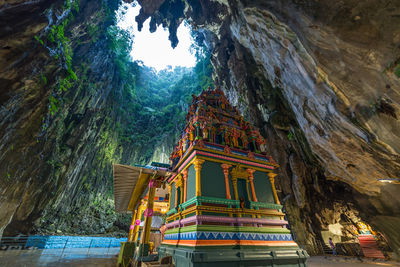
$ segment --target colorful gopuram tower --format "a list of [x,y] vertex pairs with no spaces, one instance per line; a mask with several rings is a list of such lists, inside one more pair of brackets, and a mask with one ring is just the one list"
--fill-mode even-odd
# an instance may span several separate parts
[[266,142],[260,134],[259,130],[243,119],[237,109],[231,106],[220,89],[203,91],[198,97],[194,96],[186,118],[187,123],[181,137],[170,158],[173,174],[167,180],[169,188],[170,209],[167,214],[164,239],[159,249],[160,257],[171,255],[178,266],[306,266],[307,253],[298,247],[293,240],[282,210],[275,188],[274,181],[278,166],[271,157],[266,155]]

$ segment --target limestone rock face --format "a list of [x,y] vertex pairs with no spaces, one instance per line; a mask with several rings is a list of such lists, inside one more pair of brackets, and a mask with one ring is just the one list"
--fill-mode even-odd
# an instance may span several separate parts
[[[400,146],[399,99],[400,78],[395,73],[400,61],[400,4],[393,1],[296,1],[193,1],[164,1],[155,12],[146,11],[147,16],[138,17],[142,22],[150,16],[153,23],[169,27],[171,40],[175,40],[176,22],[186,19],[197,29],[205,33],[206,42],[214,47],[213,58],[216,83],[225,90],[232,103],[239,106],[246,116],[262,128],[269,143],[269,151],[281,166],[278,187],[299,243],[316,252],[319,233],[331,225],[349,220],[354,223],[363,220],[385,234],[393,250],[398,253],[400,227],[395,223],[400,216],[399,185],[381,183],[378,179],[400,177]],[[340,213],[345,210],[358,215],[339,217]],[[175,16],[169,11],[179,3],[185,5],[175,10]]]
[[[118,221],[113,211],[112,194],[112,161],[130,163],[141,160],[132,153],[136,150],[128,144],[122,146],[115,129],[120,113],[121,94],[124,83],[116,69],[113,56],[108,47],[106,29],[110,25],[109,14],[118,6],[111,1],[80,1],[78,7],[72,4],[68,6],[64,1],[0,1],[0,177],[0,235],[26,234],[35,231],[50,233],[69,233],[86,234],[103,233],[126,222],[123,217]],[[72,68],[77,78],[69,78],[68,61],[73,61]],[[129,222],[122,228],[127,229]]]

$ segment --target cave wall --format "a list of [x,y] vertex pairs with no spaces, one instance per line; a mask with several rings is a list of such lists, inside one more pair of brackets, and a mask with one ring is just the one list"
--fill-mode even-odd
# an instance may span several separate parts
[[141,157],[141,150],[131,143],[124,143],[116,130],[118,122],[123,123],[120,106],[124,98],[123,93],[126,83],[115,63],[115,54],[110,50],[107,30],[113,23],[113,13],[120,1],[82,1],[3,1],[0,5],[0,104],[0,235],[28,234],[34,232],[87,234],[102,233],[120,228],[127,229],[130,220],[123,216],[117,216],[114,211],[112,192],[112,162],[130,164],[147,160]]
[[400,214],[400,203],[396,195],[400,194],[400,185],[380,183],[378,179],[399,177],[399,123],[398,119],[400,78],[395,74],[400,55],[400,4],[392,1],[347,1],[343,2],[321,1],[204,1],[189,0],[185,1],[139,1],[142,5],[141,14],[135,19],[140,23],[151,16],[151,23],[169,28],[171,44],[176,45],[175,26],[185,18],[192,26],[205,33],[206,43],[214,48],[212,61],[215,72],[214,80],[227,94],[233,104],[237,105],[248,118],[262,129],[269,143],[269,152],[281,166],[277,185],[297,241],[311,253],[317,253],[320,248],[317,243],[321,236],[321,232],[338,223],[354,223],[363,220],[385,235],[393,251],[399,256],[400,241],[398,221]]

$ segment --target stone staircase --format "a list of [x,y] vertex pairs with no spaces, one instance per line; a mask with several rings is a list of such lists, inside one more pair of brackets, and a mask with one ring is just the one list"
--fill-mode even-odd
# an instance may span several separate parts
[[332,252],[333,252],[331,248],[320,239],[316,239],[316,241],[321,250],[322,250],[323,254],[332,254]]
[[367,258],[378,258],[383,259],[385,258],[382,252],[379,248],[377,244],[373,235],[359,235],[358,238],[360,244],[364,255]]

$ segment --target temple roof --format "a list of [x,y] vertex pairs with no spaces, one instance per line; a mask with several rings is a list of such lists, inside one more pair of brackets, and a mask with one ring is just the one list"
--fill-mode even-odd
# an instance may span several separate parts
[[[130,166],[118,164],[113,164],[114,199],[116,212],[126,212],[134,210],[140,200],[147,190],[149,181],[152,176],[159,177],[167,177],[172,174],[167,168],[151,166]],[[156,190],[156,197],[165,197],[167,190]]]
[[266,141],[261,135],[258,128],[257,128],[244,119],[236,107],[232,106],[227,99],[222,90],[218,89],[212,90],[209,89],[204,91],[198,96],[192,95],[192,101],[186,119],[186,125],[182,133],[178,143],[175,147],[170,158],[173,170],[187,150],[196,143],[200,142],[205,142],[224,146],[228,152],[231,149],[239,150],[248,153],[252,153],[266,155]]

